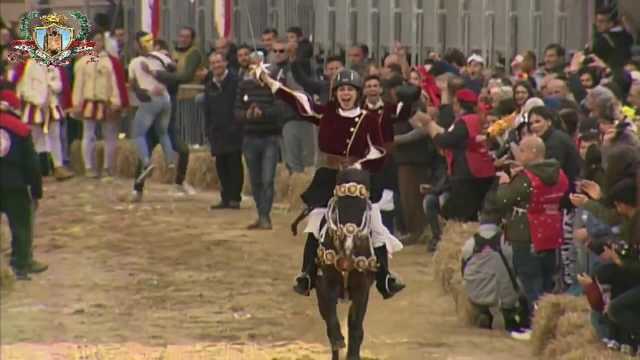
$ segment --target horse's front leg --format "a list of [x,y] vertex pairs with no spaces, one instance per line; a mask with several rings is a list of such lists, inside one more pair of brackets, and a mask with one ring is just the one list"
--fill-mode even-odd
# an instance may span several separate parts
[[344,337],[341,332],[337,309],[337,301],[338,299],[337,286],[330,286],[329,284],[340,285],[339,281],[336,284],[333,277],[325,271],[323,275],[318,277],[316,281],[316,294],[317,294],[319,310],[326,324],[327,330],[327,335],[330,341],[332,352],[332,360],[339,360],[339,351],[345,347]]
[[348,360],[360,360],[360,350],[364,336],[364,329],[363,325],[368,305],[369,295],[369,291],[371,284],[370,274],[364,274],[360,273],[353,277],[353,281],[350,283],[351,287],[351,304],[348,317],[348,337],[349,339],[347,357]]

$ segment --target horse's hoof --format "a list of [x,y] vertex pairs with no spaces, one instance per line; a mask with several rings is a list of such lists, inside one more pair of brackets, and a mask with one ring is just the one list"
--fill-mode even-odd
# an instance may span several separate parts
[[332,345],[332,351],[338,351],[342,349],[346,348],[346,344],[343,339],[333,344]]

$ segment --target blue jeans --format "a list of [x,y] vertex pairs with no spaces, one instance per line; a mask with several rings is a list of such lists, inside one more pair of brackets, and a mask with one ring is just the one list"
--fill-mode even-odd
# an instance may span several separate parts
[[148,130],[153,126],[165,155],[168,164],[174,164],[176,160],[176,155],[169,137],[168,128],[171,117],[171,102],[168,95],[162,96],[152,96],[149,102],[141,102],[137,110],[133,120],[132,131],[132,136],[137,148],[139,157],[145,167],[150,163],[150,156],[146,136]]
[[252,193],[258,213],[259,219],[270,220],[270,212],[272,207],[274,195],[274,182],[276,170],[276,166],[279,158],[280,144],[280,136],[268,136],[264,137],[249,135],[245,135],[243,142],[243,151],[246,163],[249,171]]
[[554,287],[554,279],[558,266],[558,251],[548,251],[536,253],[533,249],[531,244],[527,244],[513,243],[513,263],[515,272],[522,284],[526,296],[531,307],[535,304],[541,296],[552,291]]

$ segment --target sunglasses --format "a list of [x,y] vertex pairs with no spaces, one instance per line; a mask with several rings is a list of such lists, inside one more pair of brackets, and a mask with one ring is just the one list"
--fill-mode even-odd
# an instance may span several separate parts
[[285,53],[286,50],[282,49],[273,49],[273,52],[276,53]]

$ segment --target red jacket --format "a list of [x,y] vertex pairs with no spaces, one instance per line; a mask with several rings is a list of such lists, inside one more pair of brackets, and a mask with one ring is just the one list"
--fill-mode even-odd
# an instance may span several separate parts
[[[466,127],[468,134],[464,148],[465,156],[467,165],[472,176],[476,178],[481,178],[494,177],[496,172],[493,159],[489,152],[485,141],[478,141],[477,136],[482,134],[482,126],[480,117],[476,114],[467,114],[460,117],[457,121],[463,121]],[[448,167],[449,175],[452,175],[454,157],[453,150],[446,149],[445,151]]]
[[532,243],[536,251],[555,250],[561,246],[563,239],[563,214],[560,208],[560,202],[569,188],[569,182],[567,177],[561,169],[558,179],[555,184],[551,185],[544,184],[541,179],[529,170],[525,169],[524,173],[528,177],[532,187],[531,197],[527,209],[527,215],[529,223],[529,229]]

